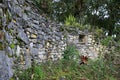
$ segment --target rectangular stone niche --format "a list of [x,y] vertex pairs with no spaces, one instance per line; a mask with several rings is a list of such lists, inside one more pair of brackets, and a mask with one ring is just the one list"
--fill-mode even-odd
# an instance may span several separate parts
[[87,35],[81,34],[79,34],[79,40],[78,38],[79,42],[79,43],[86,44],[87,42]]

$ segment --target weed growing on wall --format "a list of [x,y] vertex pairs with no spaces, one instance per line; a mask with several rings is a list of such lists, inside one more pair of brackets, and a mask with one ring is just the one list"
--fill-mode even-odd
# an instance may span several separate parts
[[65,25],[68,26],[73,26],[74,27],[79,26],[81,25],[77,22],[75,17],[71,15],[67,16],[69,17],[66,17],[65,21]]
[[[16,71],[15,74],[17,77],[13,76],[11,79],[16,80],[16,78],[19,78],[19,80],[45,80],[44,77],[45,79],[45,74],[41,66],[37,65],[34,66],[36,67],[32,67],[25,70],[20,71]],[[33,70],[33,68],[34,68],[34,69]]]
[[[84,25],[79,23],[78,21],[77,23],[77,19],[72,15],[69,15],[69,16],[65,18],[65,23],[64,21],[66,28],[67,26],[69,30],[70,27],[81,29],[79,30],[86,30],[91,31],[91,30],[93,26],[92,26],[88,24]],[[74,29],[73,28],[73,30],[74,30]]]
[[78,59],[79,55],[79,52],[75,46],[76,45],[68,45],[65,50],[63,55],[63,59],[66,60],[71,60]]

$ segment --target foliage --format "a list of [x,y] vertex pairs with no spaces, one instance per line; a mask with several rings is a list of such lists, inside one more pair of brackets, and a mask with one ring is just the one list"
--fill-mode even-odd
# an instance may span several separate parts
[[81,25],[77,22],[75,17],[71,15],[68,16],[70,17],[66,17],[65,21],[65,25],[68,26],[77,26]]
[[112,37],[110,36],[108,36],[102,40],[101,41],[102,45],[108,46],[109,48],[110,42],[112,42]]
[[[120,20],[119,11],[120,10],[119,3],[120,3],[119,0],[91,0],[93,1],[89,0],[68,0],[70,1],[64,0],[55,1],[51,0],[33,0],[33,1],[35,4],[40,10],[40,12],[43,12],[44,14],[48,14],[51,18],[58,21],[65,22],[67,16],[68,19],[69,17],[69,15],[73,15],[77,20],[81,24],[89,24],[93,26],[94,24],[94,26],[98,26],[99,28],[103,28],[104,30],[109,31],[109,35],[116,34],[116,35],[118,34],[119,35],[120,33],[118,29],[116,29],[116,27],[119,28],[116,26],[120,26],[120,22],[119,18]],[[69,25],[69,23],[67,22],[65,23]],[[74,23],[75,25],[77,24],[75,23]]]
[[[62,1],[58,1],[60,2],[54,2],[52,7],[53,9],[52,18],[53,18],[58,21],[64,22],[65,18],[69,16],[71,12],[67,10],[70,9],[71,10],[68,6],[67,4]],[[73,5],[72,4],[72,6],[73,6]]]
[[114,28],[114,33],[116,36],[115,40],[118,41],[120,40],[120,35],[119,37],[120,33],[120,25],[116,25],[115,30]]
[[31,69],[27,69],[27,70],[22,71],[22,73],[16,73],[20,75],[16,75],[19,77],[19,80],[31,80],[31,76],[29,76],[33,73],[31,73]]
[[88,24],[82,25],[84,24],[79,24],[81,25],[77,27],[81,30],[86,30],[91,31],[93,26],[92,26]]
[[52,0],[33,0],[34,4],[37,6],[40,11],[40,12],[45,13],[46,13],[49,14],[47,13],[51,14],[52,10],[51,11],[52,7]]
[[102,1],[98,0],[93,0],[91,1],[89,0],[85,3],[87,3],[86,16],[87,14],[86,22],[96,26],[99,26],[100,29],[101,27],[104,28],[104,29],[109,31],[109,35],[113,35],[111,34],[115,33],[114,30],[116,26],[117,23],[120,26],[120,24],[119,24],[118,23],[120,23],[119,19],[120,19],[119,12],[120,7],[119,6],[119,2],[120,4],[119,0],[100,0]]
[[74,58],[78,58],[79,54],[79,53],[77,49],[74,45],[68,45],[65,50],[63,55],[63,59],[66,60],[70,60],[70,59],[74,60]]
[[[78,23],[76,18],[72,15],[68,15],[70,16],[66,17],[65,22],[65,27],[72,28],[73,26],[74,29],[72,29],[73,32],[75,28],[79,28],[78,29],[82,30],[86,30],[91,31],[93,26],[92,26],[88,24],[82,24]],[[96,30],[97,33],[95,34],[99,33],[99,34],[103,32],[101,30],[103,29],[99,29],[98,32]],[[68,28],[68,30],[69,30],[69,29]]]
[[94,33],[97,38],[103,37],[103,30],[97,27],[98,28],[94,29]]
[[[83,80],[81,79],[90,80],[118,80],[113,76],[114,70],[114,68],[110,66],[109,61],[107,64],[103,61],[105,60],[101,58],[102,59],[94,60],[96,61],[90,60],[89,61],[87,65],[80,65],[76,63],[72,60],[68,60],[67,62],[62,60],[60,61],[51,62],[41,63],[41,65],[34,65],[37,67],[33,68],[36,70],[32,73],[32,68],[30,68],[18,74],[15,74],[18,76],[19,80],[58,80],[62,79],[67,80]],[[32,76],[34,77],[31,77]]]
[[[83,30],[93,28],[93,24],[95,26],[97,26],[100,28],[95,27],[98,29],[93,29],[97,37],[102,36],[103,32],[102,28],[109,31],[109,35],[112,35],[113,33],[119,36],[120,32],[119,32],[119,16],[119,0],[91,0],[61,0],[57,2],[53,2],[53,0],[33,0],[35,4],[40,10],[40,11],[49,15],[56,20],[57,18],[57,20],[65,22],[65,25],[68,26],[76,26]],[[86,64],[88,65],[80,65],[74,61],[76,61],[76,59],[79,59],[79,53],[75,46],[71,45],[69,45],[65,50],[63,55],[63,59],[59,61],[50,62],[42,63],[39,65],[34,64],[35,67],[32,67],[26,70],[18,71],[16,74],[19,79],[20,80],[81,80],[85,79],[84,80],[90,79],[88,80],[118,80],[114,77],[120,73],[119,71],[116,71],[120,68],[118,64],[119,60],[118,56],[120,52],[120,48],[116,48],[114,52],[114,50],[111,50],[111,53],[106,53],[103,60],[103,58],[101,58],[97,59],[99,60],[88,60],[90,61]],[[107,36],[106,38],[102,39],[101,43],[106,46],[109,47],[110,44],[112,40],[113,40],[111,36]],[[76,9],[76,1],[83,1],[82,4],[81,3],[79,8],[78,5]],[[10,44],[10,47],[13,48],[15,47],[15,44],[11,43],[13,44]],[[85,7],[84,4],[87,4],[87,8],[83,9],[81,8]],[[78,21],[81,22],[86,22],[83,24],[79,24]],[[86,24],[90,23],[89,24],[91,25],[84,25]],[[117,40],[119,40],[119,37],[117,37]],[[11,17],[8,17],[8,21],[9,19]],[[116,24],[117,24],[118,27],[116,27]],[[83,18],[85,19],[80,19]],[[81,21],[84,20],[86,21]]]
[[113,72],[114,76],[118,78],[116,79],[119,80],[120,78],[119,74],[120,76],[120,70],[119,72],[120,66],[119,67],[120,63],[120,47],[114,47],[116,48],[111,47],[109,50],[110,52],[109,53],[105,53],[104,55],[104,59],[105,63],[109,65],[108,67],[110,67]]
[[70,14],[74,15],[75,7],[75,1],[73,0],[66,1],[66,0],[55,1],[53,0],[33,0],[34,4],[39,8],[40,12],[42,12],[49,15],[49,16],[55,20],[56,20],[64,22],[65,18],[69,16]]
[[15,44],[13,42],[11,45],[10,43],[10,48],[14,49],[15,48]]
[[[35,67],[28,68],[27,70],[23,70],[22,72],[20,71],[16,71],[16,72],[15,76],[16,74],[18,78],[19,76],[19,80],[44,80],[45,76],[45,75],[43,71],[41,66],[35,65],[34,64]],[[14,79],[15,79],[15,77],[11,78]]]
[[[83,75],[86,76],[88,79],[90,79],[90,80],[106,80],[106,79],[111,80],[109,76],[112,76],[112,78],[114,78],[116,80],[112,75],[112,74],[108,74],[109,71],[110,71],[110,67],[108,67],[109,66],[104,63],[103,59],[99,59],[95,61],[91,61],[90,59],[88,63],[89,65],[88,66],[85,66],[83,65],[80,68],[81,69],[81,72]],[[91,72],[92,74],[90,74]],[[85,70],[85,71],[84,71]],[[83,71],[84,71],[84,72]],[[83,72],[83,73],[82,72]]]
[[41,67],[37,66],[35,66],[35,69],[33,78],[36,80],[40,79],[43,80],[45,76],[45,74],[42,69]]
[[[58,61],[52,61],[54,62],[48,61],[44,63],[39,64],[41,65],[34,64],[34,67],[28,68],[27,70],[19,71],[15,74],[19,79],[20,80],[58,80],[62,79],[67,80],[83,80],[81,79],[90,80],[118,80],[119,78],[119,74],[120,72],[118,71],[119,67],[119,61],[120,56],[118,57],[120,50],[119,48],[117,48],[111,51],[111,53],[107,53],[103,56],[102,56],[95,60],[88,60],[87,64],[83,64],[81,65],[77,63],[73,56],[78,54],[78,51],[77,51],[75,46],[71,45],[69,45],[64,52],[63,59]],[[110,37],[109,37],[105,40],[109,40],[112,38]],[[12,79],[14,80],[14,76]]]

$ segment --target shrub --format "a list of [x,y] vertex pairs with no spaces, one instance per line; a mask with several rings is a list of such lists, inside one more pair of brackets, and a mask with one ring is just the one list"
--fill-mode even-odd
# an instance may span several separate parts
[[119,64],[120,66],[120,54],[119,56],[120,52],[120,47],[115,47],[114,45],[114,49],[112,46],[109,50],[109,53],[105,53],[104,56],[105,54],[104,59],[105,63],[109,66],[107,67],[110,67],[112,71],[112,74],[117,78],[119,78],[116,80],[119,80],[120,78],[119,74],[120,76],[120,69],[119,71],[120,67]]
[[13,42],[11,45],[10,43],[10,48],[13,49],[15,48],[15,44]]
[[[69,16],[65,18],[65,26],[68,27],[69,30],[69,27],[76,28],[82,30],[86,30],[90,31],[92,27],[91,25],[87,24],[86,25],[78,23],[76,19],[73,15],[69,15]],[[73,30],[74,30],[74,29],[73,28]]]
[[103,30],[97,27],[94,32],[95,32],[95,36],[98,38],[102,37],[103,33]]
[[66,17],[65,21],[65,25],[68,26],[73,26],[74,27],[79,26],[81,25],[77,22],[75,17],[71,15],[67,16],[69,17]]
[[40,11],[41,12],[45,14],[50,15],[48,16],[55,20],[64,22],[66,16],[67,16],[72,13],[73,14],[75,13],[73,13],[75,5],[74,2],[76,2],[72,0],[70,1],[65,2],[67,1],[65,0],[66,1],[60,0],[61,1],[49,0],[32,0],[35,5],[36,6],[37,6]]
[[[86,65],[80,65],[76,63],[71,59],[67,61],[64,60],[52,62],[41,63],[41,65],[35,65],[34,69],[33,73],[32,71],[33,69],[31,68],[28,69],[21,72],[17,73],[17,75],[19,79],[20,80],[62,80],[60,79],[67,80],[84,80],[82,79],[87,80],[118,80],[114,77],[113,72],[114,74],[114,69],[109,62],[109,61],[106,63],[103,58],[99,58],[101,59],[93,60],[89,60],[88,64]],[[12,79],[14,80],[13,77]],[[65,61],[65,63],[63,62]]]
[[[15,76],[16,74],[19,79],[20,80],[44,80],[45,76],[45,74],[41,66],[39,65],[33,65],[35,66],[22,71],[18,70],[16,71]],[[10,79],[12,79],[16,78],[14,77],[12,78]]]
[[42,13],[45,13],[50,14],[51,13],[53,9],[52,8],[52,0],[33,0],[34,3]]
[[108,36],[102,40],[101,41],[102,45],[109,46],[110,44],[111,41],[112,43],[112,37],[110,36]]
[[75,46],[73,45],[68,45],[65,50],[63,55],[63,59],[66,60],[71,60],[78,59],[79,53],[79,52]]
[[36,80],[43,80],[45,78],[45,74],[41,67],[42,66],[35,66],[33,79]]

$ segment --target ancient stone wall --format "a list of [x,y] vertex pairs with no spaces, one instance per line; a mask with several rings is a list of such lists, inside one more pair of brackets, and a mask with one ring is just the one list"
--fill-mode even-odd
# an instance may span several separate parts
[[[61,52],[65,49],[66,43],[65,41],[63,32],[60,32],[60,29],[59,29],[61,25],[58,24],[46,18],[39,14],[38,10],[34,7],[32,2],[29,0],[3,0],[1,4],[0,2],[0,23],[1,31],[5,33],[5,40],[4,38],[5,43],[5,47],[4,54],[2,51],[0,57],[2,57],[7,61],[3,63],[1,59],[0,69],[1,73],[0,74],[0,79],[7,80],[8,80],[10,76],[13,75],[10,73],[13,73],[13,68],[16,69],[16,68],[21,69],[25,69],[32,66],[31,65],[31,64],[33,60],[37,63],[42,62],[48,60],[55,60],[60,59],[63,52]],[[9,63],[8,60],[12,60],[10,64],[13,67],[9,66],[6,68],[10,69],[8,73],[6,72],[2,74],[4,67],[8,65],[7,63]],[[9,76],[6,78],[6,75],[11,75]],[[4,64],[6,65],[3,65]]]
[[[14,71],[13,68],[16,69],[16,68],[21,69],[25,69],[32,66],[31,65],[33,60],[37,63],[43,62],[47,60],[57,60],[62,58],[62,56],[63,52],[66,47],[66,45],[68,45],[72,43],[75,44],[82,55],[87,55],[91,57],[91,58],[95,58],[99,55],[97,55],[100,49],[97,51],[93,50],[98,48],[96,46],[96,45],[92,43],[95,43],[94,39],[92,39],[92,35],[91,35],[87,33],[87,34],[79,30],[78,33],[79,34],[74,35],[70,33],[67,33],[63,31],[60,31],[61,25],[52,21],[51,20],[46,18],[39,14],[39,12],[36,7],[35,8],[31,0],[2,0],[2,2],[0,4],[0,29],[3,33],[4,32],[5,37],[4,41],[5,49],[3,52],[0,52],[0,57],[2,57],[0,61],[0,80],[1,80],[1,77],[4,80],[8,80],[12,75]],[[8,72],[4,73],[2,73],[5,68]],[[5,62],[2,62],[2,61],[4,57]],[[8,76],[7,79],[6,79],[6,75]]]
[[73,44],[78,48],[80,55],[84,55],[90,57],[88,58],[94,59],[98,57],[98,56],[103,54],[106,48],[104,47],[106,46],[101,45],[101,43],[100,42],[96,42],[93,34],[91,33],[86,33],[83,31],[79,31],[77,32],[81,32],[73,35],[71,34],[68,35],[68,42]]

